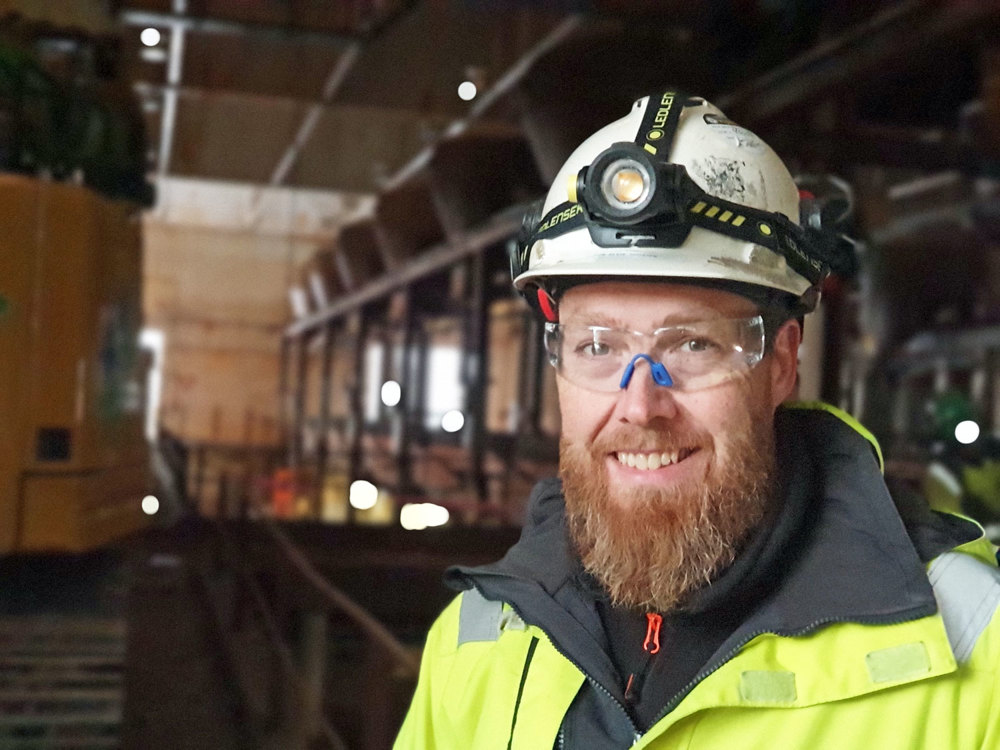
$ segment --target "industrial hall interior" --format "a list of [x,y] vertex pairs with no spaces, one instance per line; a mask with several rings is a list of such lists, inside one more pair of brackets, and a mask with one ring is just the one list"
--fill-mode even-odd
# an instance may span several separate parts
[[[842,413],[877,443],[887,489],[897,507],[969,517],[1000,543],[1000,3],[989,0],[0,0],[0,749],[388,750],[395,743],[417,686],[428,629],[457,593],[442,582],[446,569],[499,561],[523,532],[535,483],[560,474],[560,432],[564,374],[555,296],[511,279],[545,258],[527,240],[592,217],[586,201],[538,209],[549,190],[597,190],[582,170],[567,189],[561,167],[587,137],[653,98],[713,109],[703,117],[738,148],[773,148],[796,182],[801,212],[785,223],[822,232],[836,250],[810,289],[816,309],[804,322],[794,399]],[[688,186],[696,228],[719,224],[734,237],[745,218],[732,205],[740,172],[716,170],[714,187],[656,160],[651,139],[627,176]],[[608,391],[657,375],[652,357],[638,353]],[[613,183],[621,202],[662,185]]]

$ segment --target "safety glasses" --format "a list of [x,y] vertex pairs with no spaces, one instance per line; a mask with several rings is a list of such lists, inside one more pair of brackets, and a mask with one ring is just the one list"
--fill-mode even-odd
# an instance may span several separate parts
[[544,344],[550,361],[562,378],[590,391],[612,393],[626,387],[633,375],[646,377],[642,370],[648,366],[650,374],[658,384],[684,391],[691,391],[711,387],[750,370],[763,359],[765,336],[763,318],[758,315],[750,318],[718,319],[689,322],[648,332],[640,332],[594,325],[549,322],[545,324]]

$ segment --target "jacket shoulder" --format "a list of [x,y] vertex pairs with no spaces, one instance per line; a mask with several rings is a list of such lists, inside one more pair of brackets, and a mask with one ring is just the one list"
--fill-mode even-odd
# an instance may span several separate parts
[[497,641],[503,632],[510,630],[525,630],[527,625],[507,603],[487,599],[474,587],[458,594],[441,613],[432,626],[428,635],[425,651],[439,656],[450,654],[466,643],[487,642]]
[[1000,569],[976,556],[957,551],[943,553],[929,564],[928,575],[956,662],[964,664],[970,661],[977,646],[982,640],[987,648],[992,651],[1000,649],[1000,623],[996,616],[1000,603]]

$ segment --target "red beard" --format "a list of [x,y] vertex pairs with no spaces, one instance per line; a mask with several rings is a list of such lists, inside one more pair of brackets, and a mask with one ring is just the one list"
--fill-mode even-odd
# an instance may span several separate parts
[[677,445],[679,441],[659,431],[644,429],[639,440],[623,441],[620,435],[596,443],[589,448],[560,441],[560,463],[570,535],[586,570],[600,582],[616,605],[666,613],[680,606],[691,593],[705,585],[733,562],[743,542],[760,522],[773,501],[774,447],[772,420],[766,415],[750,416],[743,428],[728,433],[728,461],[714,467],[704,481],[685,485],[614,488],[613,499],[604,460],[616,446],[640,444],[642,436],[656,445]]

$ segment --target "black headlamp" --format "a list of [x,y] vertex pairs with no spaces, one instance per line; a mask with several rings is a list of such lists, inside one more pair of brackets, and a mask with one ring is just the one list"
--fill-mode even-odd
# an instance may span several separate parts
[[688,202],[696,194],[689,188],[697,186],[688,178],[684,166],[657,159],[634,143],[615,143],[579,172],[576,182],[576,200],[583,203],[592,219],[622,227],[641,225],[651,226],[683,222]]

